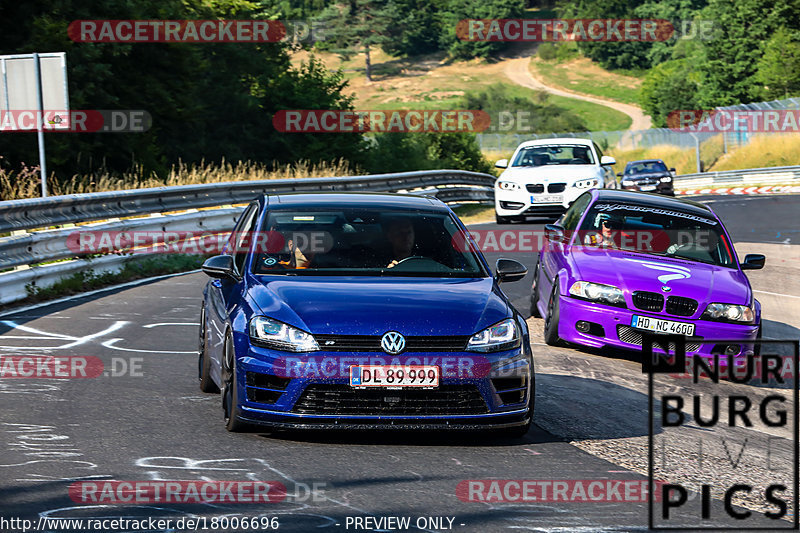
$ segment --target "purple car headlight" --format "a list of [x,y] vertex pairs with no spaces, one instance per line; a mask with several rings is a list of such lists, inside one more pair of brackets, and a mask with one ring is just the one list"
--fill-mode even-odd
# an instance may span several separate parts
[[712,320],[739,323],[753,323],[755,318],[753,309],[748,306],[732,304],[716,303],[710,303],[707,307],[701,318]]
[[319,350],[319,346],[311,334],[279,321],[264,316],[256,316],[251,319],[249,325],[249,335],[254,344],[278,350],[292,352],[309,352]]
[[470,339],[466,349],[469,351],[482,352],[492,352],[508,350],[519,346],[521,338],[517,325],[513,319],[506,319],[491,326],[473,335]]
[[583,281],[576,281],[570,288],[568,293],[572,296],[581,299],[602,303],[613,306],[626,307],[624,295],[621,289],[613,286]]

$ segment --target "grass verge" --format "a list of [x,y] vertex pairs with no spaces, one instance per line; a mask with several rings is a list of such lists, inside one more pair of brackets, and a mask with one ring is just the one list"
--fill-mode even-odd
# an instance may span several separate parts
[[481,204],[468,204],[455,207],[453,210],[465,225],[485,223],[494,221],[495,212],[494,207]]
[[789,134],[774,134],[772,135],[760,135],[753,137],[750,143],[744,146],[736,148],[721,156],[711,169],[716,171],[796,165],[800,164],[800,136]]
[[[676,168],[678,174],[697,173],[695,148],[682,148],[670,145],[660,145],[649,148],[639,148],[631,150],[610,149],[608,155],[614,156],[618,163],[614,166],[614,172],[622,172],[629,161],[645,159],[662,159],[669,168]],[[701,144],[701,161],[705,169],[710,169],[723,153],[722,136],[717,136]]]
[[[361,171],[352,168],[345,159],[329,163],[313,164],[306,161],[299,161],[292,164],[276,167],[266,164],[247,161],[232,163],[223,161],[219,164],[179,164],[172,167],[168,175],[162,177],[154,174],[146,175],[139,168],[116,176],[103,171],[91,175],[74,175],[70,178],[61,180],[52,175],[48,182],[51,195],[61,195],[156,187],[254,180],[315,177],[333,177],[357,175]],[[17,171],[0,168],[0,200],[9,200],[40,197],[40,180],[37,167],[24,167]]]
[[566,90],[639,106],[639,90],[643,81],[639,78],[605,70],[587,58],[581,57],[564,62],[546,61],[538,59],[531,60],[530,67],[534,75],[543,80],[546,84]]

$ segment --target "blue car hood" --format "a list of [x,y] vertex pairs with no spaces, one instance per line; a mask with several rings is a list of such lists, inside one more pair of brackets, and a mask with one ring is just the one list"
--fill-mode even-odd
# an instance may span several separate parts
[[286,278],[258,277],[258,283],[252,283],[248,292],[250,297],[263,314],[315,334],[366,335],[381,335],[392,329],[406,335],[470,335],[510,316],[509,307],[491,278],[448,279],[337,277],[316,277],[296,277]]

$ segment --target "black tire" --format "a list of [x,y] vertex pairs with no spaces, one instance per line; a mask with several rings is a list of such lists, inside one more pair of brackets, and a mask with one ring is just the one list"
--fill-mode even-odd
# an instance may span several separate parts
[[224,345],[222,371],[223,380],[222,397],[222,404],[224,416],[225,427],[230,432],[240,432],[246,430],[248,425],[240,420],[241,411],[236,401],[237,395],[236,364],[236,360],[234,353],[232,337],[227,333]]
[[537,306],[539,301],[538,288],[537,284],[538,282],[539,271],[540,261],[538,260],[534,271],[533,278],[533,282],[532,291],[530,299],[530,313],[532,317],[537,318],[541,318],[541,314],[539,311]]
[[207,352],[207,337],[206,332],[205,309],[204,304],[201,308],[201,312],[199,336],[199,346],[198,369],[200,386],[200,390],[205,393],[218,393],[219,389],[210,376],[210,358]]
[[544,338],[546,344],[553,346],[559,345],[560,341],[558,334],[559,311],[560,307],[560,295],[558,291],[558,280],[556,277],[548,304],[548,311],[545,317]]
[[510,217],[501,216],[497,214],[496,215],[496,224],[500,225],[509,224],[513,221]]

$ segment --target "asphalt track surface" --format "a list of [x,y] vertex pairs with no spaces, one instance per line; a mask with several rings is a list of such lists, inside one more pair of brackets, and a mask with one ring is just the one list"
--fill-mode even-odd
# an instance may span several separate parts
[[[0,518],[85,517],[104,518],[258,516],[279,517],[281,531],[354,531],[352,517],[408,516],[413,527],[419,517],[452,517],[452,525],[438,528],[432,521],[410,530],[441,531],[638,531],[648,529],[647,503],[600,502],[512,503],[466,502],[459,499],[455,488],[464,480],[501,479],[556,480],[646,480],[642,469],[647,431],[647,398],[640,366],[630,357],[565,347],[553,348],[542,345],[540,319],[530,319],[537,374],[537,409],[534,428],[523,439],[507,440],[458,434],[334,433],[229,433],[224,430],[219,395],[200,393],[196,379],[198,306],[205,277],[195,272],[0,315],[0,356],[21,355],[95,356],[103,361],[105,374],[93,379],[0,379]],[[765,250],[768,267],[749,276],[764,307],[766,336],[799,338],[800,278],[797,274],[800,198],[789,196],[707,198],[731,231],[739,252]],[[70,499],[68,488],[74,481],[159,480],[281,481],[290,495],[278,504],[79,504]],[[714,499],[711,520],[702,522],[690,511],[671,524],[738,527],[739,523],[722,517],[721,504]],[[531,274],[524,280],[504,287],[516,306],[527,315]],[[480,229],[541,229],[541,223],[507,226],[481,225]],[[786,461],[789,438],[778,434],[778,460]],[[533,270],[535,254],[502,254],[522,261]],[[775,526],[775,521],[756,518],[760,525]],[[501,254],[487,254],[491,264]],[[310,497],[306,487],[317,488]]]

